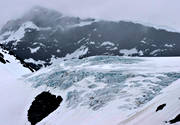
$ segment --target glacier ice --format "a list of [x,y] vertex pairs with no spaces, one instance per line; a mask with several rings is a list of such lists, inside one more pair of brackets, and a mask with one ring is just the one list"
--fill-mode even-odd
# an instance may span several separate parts
[[[44,85],[54,88],[58,88],[58,89],[66,94],[66,100],[65,98],[67,108],[75,108],[79,106],[83,106],[90,109],[95,110],[102,108],[107,105],[110,101],[114,101],[116,99],[122,100],[123,103],[118,105],[120,108],[131,109],[135,109],[138,107],[142,106],[151,100],[156,96],[161,93],[161,90],[169,85],[174,81],[180,78],[180,72],[179,67],[172,68],[170,63],[168,65],[165,61],[161,61],[154,58],[148,59],[144,58],[140,58],[108,56],[96,56],[94,57],[90,57],[83,59],[76,59],[68,60],[64,61],[63,59],[56,60],[52,65],[39,71],[38,72],[27,77],[26,81],[32,82],[34,87],[38,87]],[[158,66],[158,68],[155,67]]]

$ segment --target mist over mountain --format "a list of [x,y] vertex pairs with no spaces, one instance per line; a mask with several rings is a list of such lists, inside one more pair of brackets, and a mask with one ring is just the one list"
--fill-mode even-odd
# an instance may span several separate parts
[[113,21],[99,20],[90,18],[84,19],[77,17],[72,17],[64,15],[54,10],[45,8],[44,7],[36,6],[27,12],[20,18],[16,20],[12,20],[2,27],[0,35],[2,45],[16,54],[36,69],[38,69],[44,65],[50,65],[53,58],[82,58],[86,57],[99,55],[128,56],[136,56],[151,57],[180,56],[180,33],[166,31],[166,30],[145,26],[141,24],[131,22],[119,21],[117,22]]

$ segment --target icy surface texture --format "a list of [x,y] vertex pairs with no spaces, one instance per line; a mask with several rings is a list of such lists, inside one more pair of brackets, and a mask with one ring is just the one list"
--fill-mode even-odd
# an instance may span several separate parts
[[49,86],[47,87],[57,88],[65,93],[66,97],[65,101],[66,101],[67,108],[75,108],[79,106],[83,106],[90,109],[95,110],[102,108],[112,101],[118,100],[120,101],[119,108],[127,110],[135,109],[138,107],[142,106],[151,100],[160,93],[162,89],[166,87],[179,78],[180,78],[180,68],[176,63],[172,65],[168,63],[168,59],[164,58],[159,59],[155,58],[130,58],[126,57],[104,56],[94,56],[96,57],[91,57],[80,60],[80,59],[67,60],[65,61],[61,59],[55,61],[53,65],[47,68],[42,69],[36,73],[31,75],[26,78],[26,80],[33,83],[34,87],[38,87],[44,85]]

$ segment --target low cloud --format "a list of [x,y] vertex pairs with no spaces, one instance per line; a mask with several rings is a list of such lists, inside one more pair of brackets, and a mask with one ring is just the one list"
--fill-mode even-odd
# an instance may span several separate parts
[[179,4],[180,6],[180,1],[178,0],[123,0],[45,0],[8,0],[4,1],[0,1],[0,25],[1,26],[9,20],[14,19],[19,17],[29,9],[34,6],[37,5],[55,9],[59,11],[68,15],[78,16],[83,17],[91,17],[110,20],[129,20],[149,23],[150,24],[154,24],[169,27],[176,29],[180,31],[180,18],[179,14],[180,10]]

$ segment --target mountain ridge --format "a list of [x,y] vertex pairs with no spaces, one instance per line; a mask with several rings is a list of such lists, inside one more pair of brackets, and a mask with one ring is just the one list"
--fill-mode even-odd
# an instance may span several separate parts
[[116,21],[97,20],[92,18],[82,19],[78,17],[74,17],[66,16],[56,11],[44,8],[39,7],[35,7],[28,12],[21,18],[15,21],[11,21],[5,25],[2,29],[0,34],[1,42],[4,46],[16,54],[23,59],[37,70],[41,67],[44,66],[50,65],[53,58],[64,58],[70,55],[75,55],[74,53],[84,48],[89,50],[85,53],[80,54],[77,56],[71,56],[71,58],[83,58],[91,56],[103,55],[122,56],[129,56],[152,57],[163,57],[180,56],[180,33],[172,32],[167,31],[163,29],[157,29],[153,27],[145,26],[141,24],[137,23],[121,21],[114,22]]

